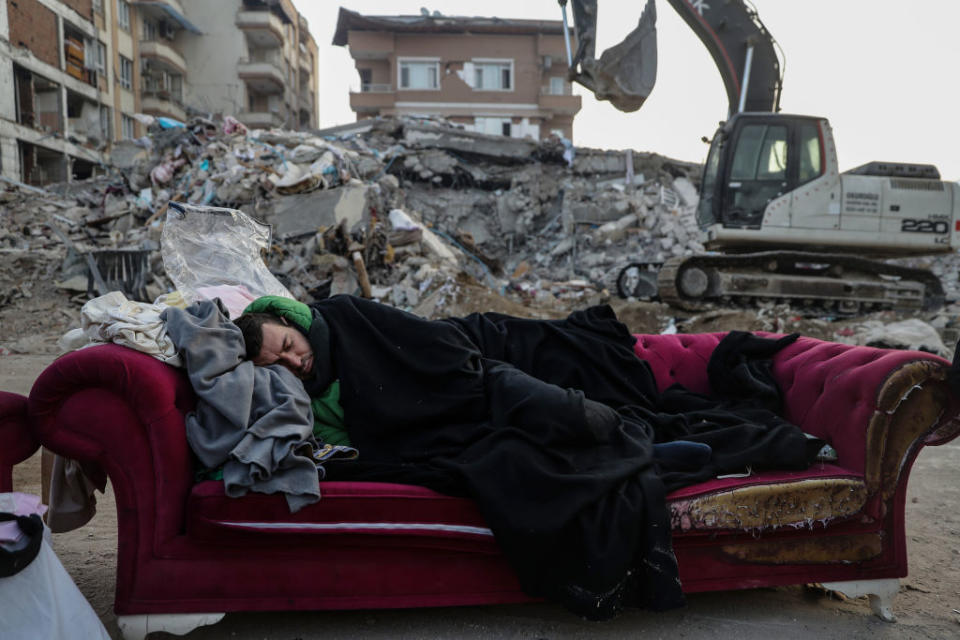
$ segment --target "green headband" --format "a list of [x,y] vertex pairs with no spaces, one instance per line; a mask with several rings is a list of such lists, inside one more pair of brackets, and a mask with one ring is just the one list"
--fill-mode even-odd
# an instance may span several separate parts
[[270,295],[258,298],[252,302],[244,309],[244,313],[267,313],[284,318],[293,323],[305,333],[309,332],[312,321],[312,312],[307,305],[294,299],[280,296]]

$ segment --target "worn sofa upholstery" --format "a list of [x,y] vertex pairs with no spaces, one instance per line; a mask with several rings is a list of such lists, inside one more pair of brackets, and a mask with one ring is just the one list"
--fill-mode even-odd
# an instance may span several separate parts
[[[382,483],[321,482],[322,500],[291,515],[281,495],[252,494],[238,499],[227,498],[219,481],[194,482],[183,418],[196,401],[185,373],[142,354],[114,344],[75,351],[55,361],[38,377],[29,398],[29,425],[20,439],[28,449],[38,442],[58,453],[102,468],[111,480],[116,495],[119,535],[115,608],[127,637],[142,637],[164,614],[186,614],[183,628],[211,622],[227,611],[406,607],[519,602],[527,600],[474,504],[468,499],[445,496],[421,487]],[[849,595],[871,594],[877,613],[890,619],[888,598],[907,569],[903,511],[907,476],[921,447],[946,443],[960,432],[958,398],[950,393],[945,377],[950,363],[931,354],[858,347],[803,338],[776,354],[773,371],[783,391],[785,417],[835,446],[840,459],[799,472],[763,472],[744,477],[715,479],[668,495],[681,579],[686,592],[817,582],[858,584]],[[651,364],[661,389],[678,382],[696,391],[709,392],[706,363],[723,334],[637,335],[635,352]]]
[[29,457],[34,453],[39,446],[35,433],[28,427],[28,398],[22,395],[8,392],[0,391],[0,493],[13,491],[12,471],[13,466]]

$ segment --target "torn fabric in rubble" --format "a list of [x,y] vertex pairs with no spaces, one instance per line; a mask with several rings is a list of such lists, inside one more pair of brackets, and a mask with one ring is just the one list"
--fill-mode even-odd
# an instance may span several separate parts
[[163,312],[169,334],[176,345],[198,398],[196,410],[186,416],[186,435],[191,448],[203,464],[212,468],[222,464],[225,493],[231,497],[239,497],[250,491],[265,493],[284,493],[292,512],[320,499],[318,468],[313,458],[316,442],[312,434],[313,422],[309,398],[301,383],[292,372],[281,366],[258,367],[245,359],[245,348],[241,330],[230,321],[218,302],[201,301],[183,310],[171,308]]

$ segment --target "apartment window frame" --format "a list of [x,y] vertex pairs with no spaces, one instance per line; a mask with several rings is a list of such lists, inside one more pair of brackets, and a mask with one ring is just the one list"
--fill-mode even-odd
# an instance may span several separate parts
[[132,90],[133,84],[133,61],[119,53],[118,58],[118,65],[117,82],[123,89]]
[[107,141],[112,140],[112,115],[110,107],[103,105],[101,105],[99,109],[99,118],[102,138]]
[[[486,58],[477,58],[471,60],[473,67],[472,87],[474,91],[490,91],[513,92],[516,86],[515,77],[515,59]],[[499,67],[499,71],[493,75],[497,80],[497,86],[477,86],[480,85],[485,85],[484,75],[483,70],[493,67]],[[507,71],[507,79],[509,86],[504,87],[504,71]]]
[[512,116],[496,115],[488,115],[478,114],[474,116],[473,131],[490,135],[500,135],[506,137],[513,137],[514,127]]
[[141,22],[141,29],[142,39],[145,41],[155,41],[159,40],[160,34],[160,27],[158,21],[148,18],[142,17]]
[[360,78],[361,92],[365,91],[367,87],[373,83],[373,69],[366,67],[362,68],[358,68],[357,70]]
[[103,16],[104,14],[103,0],[92,0],[92,7],[95,13],[99,14],[99,15]]
[[[403,91],[440,91],[440,59],[436,57],[403,57],[397,59],[397,89]],[[409,86],[411,78],[409,65],[432,65],[434,86],[431,87]],[[404,86],[404,65],[408,66],[406,78],[406,83],[408,86]],[[431,75],[428,69],[427,76],[429,81]]]
[[99,40],[87,38],[85,41],[85,49],[87,53],[85,57],[86,66],[102,76],[105,76],[107,67],[107,49],[105,44]]
[[560,76],[553,76],[549,78],[549,91],[550,95],[565,95],[566,81],[564,77]]
[[131,32],[131,23],[130,4],[125,0],[117,0],[116,4],[117,12],[117,23],[120,28],[128,33]]
[[135,130],[135,126],[136,122],[134,118],[124,113],[121,113],[121,139],[135,139],[136,135]]

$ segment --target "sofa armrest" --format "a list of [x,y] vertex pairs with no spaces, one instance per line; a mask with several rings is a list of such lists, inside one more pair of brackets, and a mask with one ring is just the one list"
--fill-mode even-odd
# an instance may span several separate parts
[[39,447],[39,442],[29,425],[28,416],[28,401],[26,397],[13,393],[0,391],[0,492],[13,492],[12,475],[13,466],[31,456]]
[[183,415],[194,407],[195,397],[186,375],[154,358],[126,347],[109,344],[85,348],[62,356],[41,373],[34,384],[29,397],[29,415],[40,442],[52,451],[82,462],[93,462],[103,467],[111,480],[116,497],[120,528],[139,527],[140,532],[153,531],[158,541],[181,532],[185,523],[184,509],[192,481],[191,457],[184,430]]
[[945,381],[949,363],[940,357],[918,351],[886,350],[802,338],[776,355],[773,372],[784,392],[784,416],[807,432],[825,439],[837,449],[841,465],[863,474],[870,494],[880,491],[885,501],[896,489],[901,471],[908,470],[912,457],[934,432],[948,439],[957,435],[957,429],[949,426],[957,416],[957,400],[949,391]]

